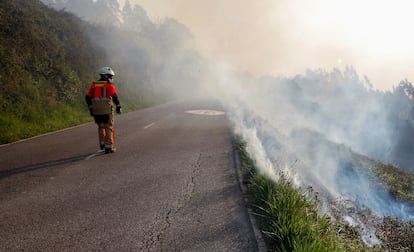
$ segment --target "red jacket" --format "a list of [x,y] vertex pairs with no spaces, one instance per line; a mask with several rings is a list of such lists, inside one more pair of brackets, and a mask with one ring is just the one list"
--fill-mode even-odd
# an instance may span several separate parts
[[116,97],[116,101],[117,99],[117,91],[115,86],[111,83],[110,83],[103,81],[99,81],[92,83],[88,92],[86,95],[92,99],[97,98],[104,98],[113,99],[115,104],[118,105],[114,98],[114,94]]
[[121,106],[117,95],[117,91],[115,86],[111,83],[106,81],[96,81],[91,84],[87,94],[86,93],[85,99],[90,109],[91,107],[92,109],[93,101],[99,100],[112,101],[117,107]]

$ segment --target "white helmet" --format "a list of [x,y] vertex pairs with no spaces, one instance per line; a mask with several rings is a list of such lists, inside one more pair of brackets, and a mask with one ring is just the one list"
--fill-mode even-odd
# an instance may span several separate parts
[[100,75],[108,75],[115,76],[115,72],[109,67],[102,67],[99,72]]

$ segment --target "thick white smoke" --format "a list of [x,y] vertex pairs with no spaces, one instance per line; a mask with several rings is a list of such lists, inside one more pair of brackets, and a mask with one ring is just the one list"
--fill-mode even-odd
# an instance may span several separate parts
[[[364,241],[368,244],[376,244],[379,240],[372,234],[375,230],[367,224],[361,212],[368,212],[375,216],[392,216],[407,220],[414,219],[414,210],[411,205],[395,200],[387,190],[379,186],[382,182],[373,173],[374,160],[397,163],[403,161],[403,156],[392,154],[405,151],[399,141],[400,137],[412,134],[413,130],[409,119],[413,106],[409,94],[412,87],[410,83],[404,81],[392,92],[385,93],[371,89],[368,79],[361,80],[353,68],[348,68],[343,72],[334,69],[330,72],[320,70],[312,71],[291,78],[263,77],[257,80],[248,76],[226,75],[224,70],[217,81],[219,92],[229,111],[229,117],[234,125],[236,133],[240,134],[247,142],[248,150],[255,160],[262,173],[276,180],[280,171],[289,176],[297,185],[305,188],[310,186],[319,193],[323,209],[327,212],[335,210],[339,218],[352,224],[360,225]],[[405,170],[413,170],[413,166],[405,166]],[[406,126],[402,132],[401,124]]]

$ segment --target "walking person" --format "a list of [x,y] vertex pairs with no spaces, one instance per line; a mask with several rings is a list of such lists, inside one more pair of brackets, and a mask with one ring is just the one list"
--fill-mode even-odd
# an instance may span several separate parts
[[92,83],[85,97],[90,113],[94,118],[95,122],[98,126],[98,132],[100,149],[105,151],[105,153],[110,153],[115,152],[114,143],[114,137],[115,133],[114,128],[114,109],[119,114],[122,112],[120,102],[118,98],[116,87],[112,84],[115,73],[110,67],[104,67],[99,70],[100,79]]

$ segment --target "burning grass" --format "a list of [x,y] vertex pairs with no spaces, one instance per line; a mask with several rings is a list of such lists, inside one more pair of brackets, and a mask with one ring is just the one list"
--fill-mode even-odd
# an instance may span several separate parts
[[[243,179],[248,188],[249,202],[257,217],[259,227],[265,236],[270,250],[275,251],[397,251],[414,251],[414,221],[405,222],[401,220],[389,217],[381,218],[368,210],[354,213],[365,218],[366,222],[375,228],[375,234],[382,243],[373,247],[369,247],[363,242],[358,225],[349,225],[342,218],[338,217],[340,213],[335,213],[333,205],[329,216],[321,213],[317,197],[309,197],[309,195],[318,195],[311,188],[303,189],[297,189],[282,173],[280,178],[276,183],[256,173],[254,161],[250,159],[245,149],[245,144],[239,140],[235,140],[235,147],[239,154],[243,175]],[[381,181],[379,186],[387,188],[395,198],[413,203],[413,176],[392,166],[374,162],[365,157],[360,156],[356,158],[359,164],[372,170]]]
[[396,199],[399,200],[410,203],[410,204],[414,204],[414,175],[408,172],[399,169],[389,164],[385,164],[377,162],[374,166],[374,172],[385,184],[385,186]]
[[361,155],[354,154],[355,158],[360,165],[366,169],[370,169],[381,182],[377,186],[390,192],[394,199],[414,205],[414,176],[413,174],[398,168],[390,164],[385,164],[381,162],[373,160]]

